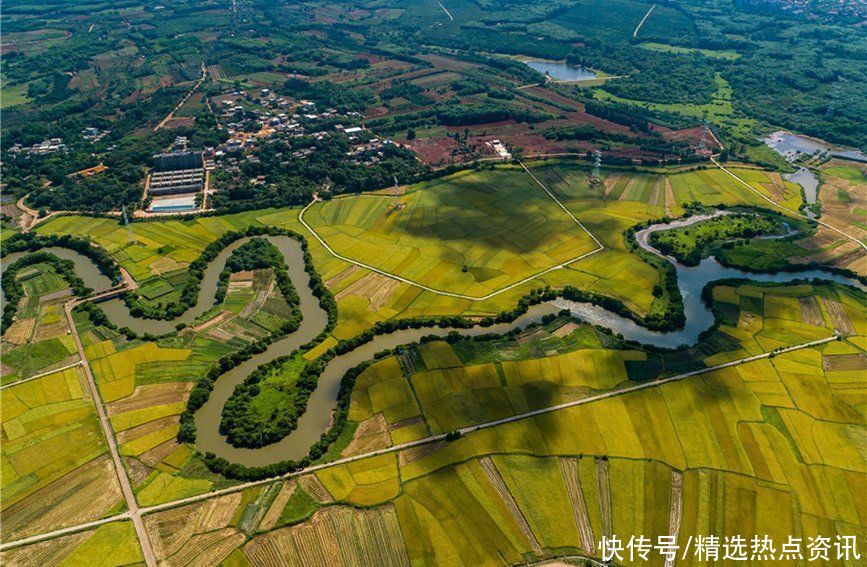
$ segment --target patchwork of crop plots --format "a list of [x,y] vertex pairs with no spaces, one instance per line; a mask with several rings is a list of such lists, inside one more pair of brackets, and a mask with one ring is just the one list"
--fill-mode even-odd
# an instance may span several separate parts
[[[681,546],[697,535],[768,535],[778,541],[794,537],[865,535],[863,485],[867,478],[859,442],[867,426],[861,411],[865,398],[862,374],[867,368],[867,319],[857,297],[838,286],[740,286],[717,286],[713,296],[729,320],[720,331],[736,340],[725,350],[704,346],[705,364],[827,335],[831,328],[845,326],[853,335],[844,340],[719,370],[709,374],[475,432],[451,443],[442,442],[323,469],[308,475],[149,515],[145,518],[159,557],[172,563],[196,562],[262,565],[339,557],[378,563],[473,565],[527,562],[559,555],[598,554],[597,544],[603,535],[658,537],[672,534]],[[514,400],[522,396],[511,380],[514,372],[559,383],[556,362],[570,356],[608,353],[619,356],[614,375],[609,364],[583,369],[582,385],[589,391],[612,388],[626,380],[629,350],[618,350],[587,326],[557,320],[542,329],[495,341],[432,342],[374,364],[359,377],[353,396],[353,420],[384,414],[391,434],[429,419],[434,412],[409,380],[452,369],[473,377],[474,396],[489,388],[506,388]],[[676,368],[683,353],[657,354],[661,368]],[[499,365],[492,384],[478,368]],[[544,376],[537,368],[518,368],[526,363],[545,364]],[[698,564],[689,554],[679,563]],[[462,388],[451,383],[443,392]],[[469,408],[456,400],[453,407]]]
[[107,455],[107,447],[81,370],[76,367],[8,387],[0,391],[0,404],[3,408],[0,459],[2,466],[2,490],[3,539],[8,540],[96,519],[119,503],[121,499],[113,466]]
[[138,564],[143,564],[144,560],[131,522],[126,521],[106,524],[93,529],[6,551],[2,555],[4,564],[17,567],[42,567],[46,565],[93,565],[116,566]]
[[[701,344],[686,351],[659,353],[621,345],[605,333],[561,318],[513,337],[492,340],[432,341],[378,361],[360,374],[351,398],[349,438],[342,436],[327,458],[359,453],[615,388],[628,382],[666,376],[832,335],[834,328],[852,336],[842,341],[736,366],[698,377],[502,425],[447,443],[441,442],[326,468],[296,479],[253,488],[144,517],[158,557],[170,563],[292,564],[311,557],[350,557],[393,564],[418,562],[460,564],[514,563],[564,554],[593,553],[601,535],[675,535],[681,540],[695,534],[767,533],[774,537],[863,533],[861,487],[867,478],[857,441],[864,432],[862,374],[867,368],[867,320],[860,295],[833,285],[727,285],[714,288],[713,296],[722,325]],[[232,294],[248,293],[240,277],[232,283],[225,303],[176,336],[155,342],[130,341],[92,323],[82,314],[75,315],[141,504],[148,505],[203,492],[226,482],[205,470],[189,448],[173,441],[190,382],[219,355],[234,347],[213,339],[227,332],[233,346],[255,327],[245,306],[234,314]],[[87,533],[15,550],[10,556],[24,564],[36,555],[73,553],[97,536]],[[743,501],[754,502],[756,512],[744,523]],[[3,395],[44,379],[5,389]],[[87,550],[99,556],[97,543]]]
[[[389,213],[390,198],[365,196],[348,197],[310,207],[304,218],[341,254],[449,292],[482,295],[568,259],[574,253],[593,249],[593,242],[522,172],[511,167],[467,173],[417,185],[400,200],[408,206]],[[378,321],[400,316],[487,315],[511,308],[521,296],[538,287],[572,285],[611,296],[642,315],[666,310],[667,297],[654,298],[650,292],[660,276],[655,269],[626,248],[623,232],[640,221],[683,214],[682,203],[698,200],[706,204],[766,204],[760,197],[720,171],[709,170],[678,173],[663,169],[644,172],[605,172],[605,191],[590,190],[586,168],[572,163],[554,160],[529,164],[533,172],[607,248],[482,302],[437,295],[337,259],[312,237],[307,240],[315,266],[338,301],[339,311],[335,338],[353,337]],[[107,249],[138,282],[145,301],[166,303],[178,299],[186,267],[217,236],[253,225],[273,225],[309,234],[297,220],[298,209],[269,209],[222,216],[131,224],[136,240],[130,244],[126,231],[114,220],[73,216],[53,218],[37,229],[40,233],[71,234],[88,238]],[[740,172],[758,189],[783,201],[799,198],[797,188],[763,171]]]
[[60,368],[77,361],[77,353],[72,340],[68,335],[68,325],[62,313],[62,303],[70,298],[69,285],[49,264],[36,264],[23,269],[18,273],[18,279],[24,290],[24,297],[20,300],[15,319],[3,336],[2,344],[3,356],[1,382],[6,384],[56,368]]
[[218,359],[270,334],[291,316],[288,306],[276,288],[266,284],[274,278],[270,270],[262,270],[232,281],[223,304],[209,311],[178,334],[155,342],[128,339],[114,331],[93,324],[85,314],[76,314],[76,323],[122,454],[125,458],[140,504],[147,505],[201,493],[213,488],[216,478],[205,470],[191,448],[176,441],[179,428],[179,415],[184,411],[193,383],[215,364]]

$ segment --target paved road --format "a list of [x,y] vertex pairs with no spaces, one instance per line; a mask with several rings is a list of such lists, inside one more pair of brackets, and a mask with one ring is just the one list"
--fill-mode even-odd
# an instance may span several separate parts
[[455,21],[453,17],[450,13],[440,1],[441,0],[436,0],[440,8],[444,11],[451,21]]
[[633,33],[633,37],[637,37],[637,35],[640,29],[656,7],[654,3],[639,23],[635,29]]
[[[414,286],[438,295],[474,301],[483,301],[501,294],[556,270],[558,270],[598,252],[604,249],[604,245],[563,205],[549,189],[537,179],[523,163],[518,161],[522,168],[575,223],[590,236],[597,246],[594,250],[539,272],[528,277],[483,296],[472,296],[440,290],[426,286],[417,282],[341,255],[331,248],[327,243],[303,218],[306,211],[318,201],[318,197],[314,196],[313,200],[299,212],[298,220],[329,253],[335,257],[349,263]],[[388,195],[366,195],[370,197],[379,197],[390,199]]]
[[47,371],[22,379],[2,385],[0,389],[1,390],[27,382],[66,370],[83,364],[80,360],[76,362],[62,367]]
[[65,304],[64,310],[76,347],[78,351],[91,393],[115,467],[118,479],[128,509],[127,516],[132,520],[146,562],[149,567],[156,567],[157,561],[142,520],[137,502],[120,456],[113,430],[106,413],[87,358],[73,319],[72,310],[80,301],[74,300]]
[[[448,434],[437,434],[413,441],[308,467],[282,476],[244,483],[190,497],[152,506],[139,508],[135,506],[135,511],[120,514],[94,522],[36,535],[2,544],[0,550],[8,549],[49,539],[83,530],[93,526],[115,521],[130,519],[142,521],[140,516],[202,501],[254,487],[272,483],[278,480],[300,476],[331,467],[380,455],[402,451],[406,449],[444,440]],[[796,345],[775,351],[760,354],[700,369],[670,377],[619,388],[577,400],[571,401],[460,429],[462,435],[533,417],[599,401],[670,383],[786,353],[813,347],[838,340],[839,336],[835,335],[830,337]],[[149,540],[144,532],[145,541],[150,548]]]
[[787,209],[759,191],[754,187],[742,179],[725,167],[712,156],[710,156],[711,161],[722,170],[763,199],[775,207],[780,209],[788,213],[810,221],[814,221],[820,225],[833,231],[854,242],[860,246],[863,250],[867,251],[867,244],[843,231],[825,222],[818,219],[812,219],[798,212]]

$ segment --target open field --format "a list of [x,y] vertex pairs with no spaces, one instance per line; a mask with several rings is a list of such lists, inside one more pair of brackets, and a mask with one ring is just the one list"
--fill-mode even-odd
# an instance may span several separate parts
[[[655,298],[649,293],[659,278],[657,270],[627,249],[622,232],[639,222],[683,213],[683,203],[768,205],[760,197],[718,169],[677,173],[663,167],[642,172],[604,171],[606,193],[590,189],[585,166],[565,161],[552,160],[528,164],[534,174],[606,246],[604,250],[481,302],[441,296],[349,264],[331,255],[297,220],[298,209],[269,209],[183,221],[175,220],[131,224],[137,242],[129,244],[125,230],[113,220],[70,216],[54,218],[37,228],[38,232],[87,236],[108,250],[146,290],[158,285],[163,290],[154,301],[174,301],[179,295],[185,268],[218,235],[252,225],[276,225],[307,235],[309,247],[316,268],[338,301],[339,311],[335,339],[352,337],[378,321],[398,317],[492,314],[513,307],[518,298],[536,287],[572,285],[614,297],[641,315],[664,311],[668,298]],[[400,198],[408,207],[396,212],[386,212],[391,199],[367,196],[349,197],[314,205],[305,217],[315,227],[334,221],[343,225],[327,229],[323,236],[347,256],[363,258],[373,265],[390,267],[399,275],[416,277],[455,292],[477,290],[481,293],[556,262],[588,244],[588,239],[524,173],[509,167],[492,171],[472,172],[420,184]],[[754,170],[735,170],[759,191],[795,211],[801,202],[798,186],[782,182],[778,175]],[[450,216],[461,219],[463,223],[443,222],[443,207],[464,207]],[[511,227],[490,222],[489,215],[503,222],[523,222],[524,232],[515,234]],[[786,257],[810,259],[811,251],[796,246]],[[526,211],[498,202],[501,195],[525,204]],[[382,248],[395,247],[408,244],[396,257],[381,253]],[[519,250],[528,250],[527,260],[518,257]],[[549,243],[548,236],[557,231],[556,239]]]
[[[380,415],[386,422],[377,429],[388,434],[374,435],[372,429],[359,427],[355,434],[359,440],[366,435],[370,450],[394,443],[399,443],[582,398],[617,387],[629,381],[652,379],[729,361],[787,346],[830,336],[834,329],[847,328],[857,333],[854,321],[865,319],[858,309],[858,299],[849,292],[825,286],[815,288],[809,285],[776,287],[742,285],[738,287],[719,286],[713,295],[723,323],[700,345],[684,351],[656,353],[621,346],[600,332],[561,319],[513,338],[485,341],[462,340],[452,343],[435,341],[412,347],[406,353],[381,360],[367,368],[357,379],[350,406],[350,419],[364,425]],[[817,301],[817,297],[827,298],[831,303]]]
[[42,532],[95,519],[117,505],[121,499],[113,466],[105,456],[107,449],[92,401],[84,384],[83,372],[76,367],[6,388],[0,392],[0,403],[3,407],[2,426],[2,475],[4,539],[14,539],[23,535]]
[[637,45],[643,49],[648,49],[656,51],[684,54],[699,53],[704,56],[717,59],[732,60],[737,60],[740,56],[736,51],[726,50],[716,50],[688,48],[667,44],[651,42],[645,42]]
[[529,177],[509,169],[481,172],[465,172],[409,188],[400,200],[403,208],[394,211],[391,199],[384,197],[355,197],[318,204],[308,210],[305,219],[336,252],[435,289],[473,296],[482,296],[591,251],[596,247],[591,238],[551,201]]
[[3,552],[0,558],[5,565],[20,567],[42,567],[46,565],[87,566],[99,565],[105,567],[116,567],[143,563],[143,557],[131,522],[118,522],[103,525],[94,529]]
[[[374,364],[358,378],[352,402],[352,419],[368,419],[372,412],[384,413],[396,432],[438,414],[418,388],[424,378],[460,372],[472,393],[465,399],[486,399],[486,393],[503,388],[510,399],[520,399],[516,378],[543,376],[560,386],[570,376],[590,392],[614,388],[651,363],[664,374],[680,372],[696,363],[714,364],[829,335],[834,327],[855,334],[846,340],[781,355],[467,434],[464,438],[329,467],[302,478],[258,487],[145,517],[159,557],[171,564],[212,563],[267,565],[315,556],[367,557],[372,561],[466,564],[492,564],[582,553],[590,536],[597,542],[602,534],[657,536],[674,532],[681,544],[696,534],[768,534],[777,541],[790,534],[802,537],[864,534],[859,487],[867,476],[858,444],[864,428],[862,379],[867,320],[857,297],[838,286],[717,286],[713,298],[725,316],[721,329],[695,350],[635,357],[587,327],[558,319],[540,330],[494,341],[432,342]],[[464,409],[463,423],[473,423],[478,412],[464,402],[453,401],[450,407]],[[744,502],[755,502],[748,521],[744,521]],[[434,392],[455,391],[454,384],[430,388]],[[575,365],[594,363],[575,376]],[[403,371],[412,367],[413,389]],[[116,409],[130,410],[136,403],[131,401]],[[369,507],[357,511],[340,504]]]
[[[867,237],[867,178],[864,165],[842,160],[832,160],[818,169],[822,183],[819,188],[818,200],[821,204],[821,219],[836,227],[844,228],[846,232],[864,242]],[[798,243],[813,252],[816,260],[851,269],[862,273],[867,271],[867,259],[857,245],[849,241],[841,240],[840,235],[832,231],[822,228],[813,239]]]

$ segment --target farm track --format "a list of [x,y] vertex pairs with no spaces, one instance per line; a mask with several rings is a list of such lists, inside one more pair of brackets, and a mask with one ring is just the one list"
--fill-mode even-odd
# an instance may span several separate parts
[[594,550],[594,538],[579,475],[579,460],[574,457],[566,457],[558,459],[573,512],[574,519],[579,531],[583,551],[588,554],[592,554]]
[[116,439],[92,372],[82,343],[73,319],[72,312],[73,307],[78,304],[79,300],[75,299],[65,304],[64,311],[74,342],[79,354],[81,365],[84,370],[88,385],[116,471],[117,476],[128,510],[128,516],[132,521],[147,567],[154,567],[158,564],[141,516],[138,504],[120,455]]
[[[346,262],[438,295],[473,301],[482,301],[492,298],[552,272],[566,267],[580,260],[605,249],[605,247],[597,237],[585,227],[523,163],[518,161],[522,168],[568,216],[574,222],[594,241],[598,247],[591,251],[544,270],[483,296],[472,296],[435,289],[417,282],[342,255],[336,252],[304,219],[305,212],[316,203],[321,201],[316,197],[298,213],[298,220],[327,251],[334,257]],[[369,195],[390,199],[388,195]]]
[[[683,473],[679,471],[673,471],[671,481],[671,493],[669,519],[669,531],[668,535],[673,537],[677,542],[682,520],[682,501]],[[665,567],[673,567],[675,563],[674,559],[666,559]]]
[[497,469],[491,457],[487,456],[480,459],[480,464],[491,483],[503,501],[515,521],[535,552],[541,555],[542,548],[537,538],[532,530],[505,482]]
[[[147,507],[136,507],[136,513],[126,512],[98,520],[39,534],[0,544],[0,551],[76,533],[108,523],[132,519],[136,516],[140,522],[142,516],[242,491],[248,488],[270,484],[284,479],[297,478],[321,470],[371,457],[397,452],[438,442],[445,442],[447,434],[438,434],[413,441],[381,449],[312,466],[280,476],[245,483]],[[463,436],[474,432],[525,419],[591,403],[670,383],[759,360],[818,346],[838,340],[839,336],[835,335],[824,339],[799,344],[772,352],[764,353],[669,377],[615,389],[610,391],[516,415],[463,428],[457,431]],[[118,474],[126,478],[121,467]]]

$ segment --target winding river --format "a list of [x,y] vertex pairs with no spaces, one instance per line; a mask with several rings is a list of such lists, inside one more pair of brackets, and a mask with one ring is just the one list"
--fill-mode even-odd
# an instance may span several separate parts
[[[695,267],[686,267],[667,257],[675,265],[686,316],[684,329],[666,333],[651,331],[630,320],[592,304],[568,301],[560,299],[531,307],[527,313],[510,323],[464,329],[433,327],[403,330],[375,337],[372,341],[333,359],[327,364],[295,430],[279,442],[257,449],[233,448],[218,431],[223,406],[234,390],[256,367],[292,352],[315,337],[327,324],[327,315],[311,292],[300,243],[287,236],[263,236],[280,250],[299,296],[302,320],[296,332],[273,343],[264,351],[224,374],[218,379],[208,401],[195,415],[197,430],[196,448],[248,466],[262,466],[287,459],[300,460],[329,426],[343,375],[352,367],[373,357],[376,352],[417,341],[427,335],[443,336],[454,331],[466,336],[506,332],[538,322],[546,315],[568,308],[576,318],[605,327],[627,339],[654,346],[671,348],[694,344],[701,332],[713,325],[713,315],[701,300],[701,292],[707,283],[724,278],[742,278],[760,282],[784,283],[799,279],[819,278],[867,290],[860,282],[822,270],[810,270],[794,273],[756,274],[725,267],[713,258],[707,258]],[[232,251],[250,238],[243,238],[224,248],[207,269],[203,278],[196,306],[172,321],[139,319],[132,316],[121,298],[102,302],[101,307],[115,324],[132,328],[139,332],[161,334],[172,331],[178,323],[190,323],[213,307],[219,275]],[[112,283],[88,258],[68,249],[53,247],[45,250],[74,262],[76,271],[88,286],[98,290],[110,287]],[[666,257],[648,243],[648,237],[654,232],[692,224],[705,220],[713,215],[698,215],[693,217],[663,225],[654,225],[635,233],[639,245],[652,253]],[[3,257],[3,264],[8,265],[27,253],[16,253]]]

